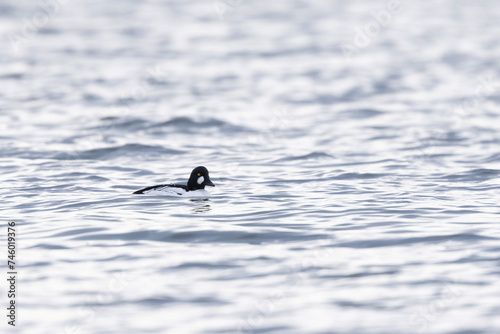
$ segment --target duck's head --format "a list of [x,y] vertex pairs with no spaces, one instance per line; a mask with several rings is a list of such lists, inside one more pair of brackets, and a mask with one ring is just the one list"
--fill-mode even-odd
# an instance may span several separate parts
[[207,186],[210,186],[215,187],[215,186],[210,179],[208,170],[204,166],[200,166],[193,169],[193,170],[188,181],[188,186],[189,190],[204,189],[206,185]]

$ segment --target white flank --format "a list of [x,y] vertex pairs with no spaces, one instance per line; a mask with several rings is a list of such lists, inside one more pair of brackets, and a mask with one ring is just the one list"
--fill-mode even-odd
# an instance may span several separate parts
[[165,188],[155,189],[144,193],[148,195],[169,196],[189,198],[207,198],[211,195],[207,190],[201,189],[186,192],[184,189],[180,188],[168,187],[163,187]]

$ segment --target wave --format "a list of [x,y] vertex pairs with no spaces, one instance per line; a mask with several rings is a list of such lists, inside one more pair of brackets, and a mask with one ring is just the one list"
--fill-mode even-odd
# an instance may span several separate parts
[[335,157],[323,152],[313,152],[305,155],[295,156],[290,156],[273,161],[274,162],[278,162],[293,161],[302,160],[323,159],[330,159]]
[[138,231],[123,233],[102,233],[79,236],[72,239],[77,240],[115,240],[140,241],[145,240],[160,241],[174,243],[243,243],[256,244],[280,242],[308,241],[325,239],[329,236],[322,234],[309,235],[302,233],[296,232],[274,231],[256,232],[234,231],[225,231],[203,230],[196,231],[178,232],[151,230]]
[[122,156],[150,153],[161,155],[177,155],[187,153],[183,151],[165,148],[161,146],[157,146],[138,144],[126,144],[117,146],[102,148],[79,151],[75,151],[68,153],[59,154],[54,157],[54,159],[61,160],[86,160],[114,158]]
[[384,239],[364,240],[341,243],[331,247],[361,248],[372,248],[396,246],[416,244],[427,243],[434,243],[447,242],[452,240],[455,241],[461,241],[470,242],[486,240],[497,240],[498,238],[489,237],[472,234],[455,234],[451,235],[434,236],[420,237],[407,238],[389,239]]
[[500,175],[500,170],[490,169],[474,169],[469,171],[460,173],[449,174],[441,178],[443,179],[455,182],[465,182],[469,181],[474,182],[481,182],[496,178]]
[[358,119],[371,118],[384,114],[384,112],[373,109],[354,109],[352,110],[347,110],[339,112],[338,115],[339,116],[343,118]]
[[148,127],[152,129],[165,128],[174,128],[182,131],[195,129],[194,130],[213,128],[217,128],[232,132],[254,132],[247,128],[242,126],[231,124],[231,123],[214,118],[210,118],[205,120],[195,120],[189,117],[176,117],[166,121],[154,124]]

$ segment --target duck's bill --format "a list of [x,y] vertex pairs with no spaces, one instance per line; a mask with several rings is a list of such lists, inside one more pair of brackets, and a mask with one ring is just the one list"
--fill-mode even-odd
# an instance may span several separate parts
[[215,186],[211,180],[209,179],[210,180],[206,180],[205,184],[206,186],[210,186],[215,187]]

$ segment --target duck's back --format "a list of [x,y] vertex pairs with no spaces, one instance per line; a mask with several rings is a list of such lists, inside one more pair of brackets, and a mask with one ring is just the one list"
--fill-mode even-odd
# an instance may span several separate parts
[[132,194],[141,194],[160,193],[171,194],[182,195],[188,192],[189,190],[187,186],[186,185],[172,184],[166,184],[162,185],[158,185],[147,187],[136,191]]

